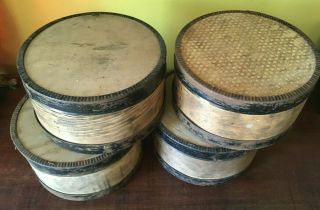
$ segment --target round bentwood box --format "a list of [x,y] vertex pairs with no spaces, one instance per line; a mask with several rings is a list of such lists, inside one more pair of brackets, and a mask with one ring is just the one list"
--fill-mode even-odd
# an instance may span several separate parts
[[51,141],[46,134],[37,121],[32,107],[31,100],[24,97],[18,105],[13,115],[11,123],[11,137],[15,146],[19,151],[28,161],[38,178],[41,184],[51,193],[59,197],[70,200],[88,200],[97,198],[114,190],[127,182],[129,178],[134,172],[141,158],[141,149],[140,143],[136,143],[130,148],[121,151],[115,155],[114,154],[104,153],[99,155],[95,154],[87,154],[77,153],[63,148]]
[[115,13],[94,12],[73,15],[56,20],[44,26],[36,31],[25,41],[20,50],[17,61],[17,67],[24,86],[31,100],[38,119],[42,126],[51,134],[54,141],[69,149],[86,153],[100,153],[104,151],[117,151],[129,147],[136,139],[140,139],[148,134],[155,125],[160,114],[163,102],[166,51],[164,42],[159,33],[149,25],[135,18]]
[[185,127],[176,114],[172,103],[171,86],[173,75],[172,75],[167,78],[166,102],[164,115],[162,116],[160,124],[154,134],[154,142],[159,161],[167,171],[179,179],[195,185],[212,185],[222,183],[236,176],[248,167],[255,155],[256,151],[243,151],[226,149],[218,146],[213,143],[200,138],[194,134],[186,127]]
[[223,11],[205,15],[194,20],[185,26],[180,33],[176,41],[175,56],[175,67],[177,78],[175,82],[175,98],[178,108],[188,120],[200,128],[197,132],[223,147],[241,150],[248,150],[266,147],[274,143],[280,136],[284,134],[294,122],[300,113],[309,94],[317,82],[319,75],[319,61],[315,46],[305,34],[295,27],[279,19],[260,13],[248,11]]

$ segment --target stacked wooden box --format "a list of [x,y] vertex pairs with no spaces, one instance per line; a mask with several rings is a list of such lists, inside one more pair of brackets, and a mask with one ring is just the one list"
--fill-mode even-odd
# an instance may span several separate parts
[[[155,135],[155,144],[159,159],[165,169],[178,178],[191,183],[201,185],[209,185],[223,182],[232,178],[242,171],[249,165],[255,154],[256,150],[270,146],[280,139],[294,123],[302,109],[309,94],[315,85],[319,77],[319,59],[314,46],[308,37],[298,29],[286,22],[264,14],[248,11],[223,11],[202,16],[192,21],[183,28],[176,41],[175,56],[175,74],[173,84],[169,75],[166,111]],[[173,97],[170,92],[172,88]]]
[[18,71],[28,96],[21,100],[13,115],[11,125],[11,136],[16,147],[27,160],[38,177],[42,185],[50,192],[62,198],[73,200],[87,200],[102,196],[124,184],[135,170],[141,158],[141,149],[140,140],[150,133],[155,126],[162,111],[164,92],[164,82],[166,51],[164,43],[160,35],[152,27],[137,19],[120,14],[95,12],[75,15],[56,20],[39,29],[28,38],[21,48],[17,62]]
[[124,184],[135,170],[141,157],[140,140],[149,134],[156,125],[162,112],[164,97],[166,102],[163,114],[155,133],[155,146],[159,160],[166,170],[186,182],[199,185],[210,185],[224,182],[236,176],[249,166],[257,150],[274,144],[294,123],[319,77],[319,60],[314,45],[300,30],[281,20],[261,13],[246,11],[224,11],[210,14],[197,18],[184,27],[177,38],[175,52],[175,74],[169,74],[165,83],[166,52],[165,45],[160,35],[152,27],[132,17],[111,13],[87,13],[70,16],[51,22],[31,35],[22,46],[17,61],[17,67],[27,94],[17,106],[11,121],[11,136],[16,147],[27,160],[45,188],[59,197],[72,200],[87,200],[102,196]]

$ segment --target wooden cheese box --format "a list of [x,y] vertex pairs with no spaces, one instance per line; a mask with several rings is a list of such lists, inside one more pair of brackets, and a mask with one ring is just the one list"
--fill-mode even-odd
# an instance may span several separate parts
[[154,133],[154,142],[158,158],[163,167],[170,173],[179,179],[195,185],[212,185],[222,183],[235,177],[249,166],[255,155],[256,151],[242,151],[223,148],[211,142],[199,137],[189,130],[180,120],[177,115],[173,104],[172,103],[171,84],[173,79],[173,75],[170,75],[167,80],[166,99],[165,111],[163,116],[162,116],[160,124]]
[[40,126],[36,119],[31,100],[26,97],[21,100],[13,114],[11,122],[11,138],[17,150],[24,156],[39,179],[39,181],[48,191],[57,196],[65,199],[78,201],[94,199],[113,191],[126,183],[136,169],[141,157],[141,148],[140,143],[136,143],[131,147],[121,151],[115,155],[110,153],[94,154],[86,154],[74,152],[63,148],[51,141],[44,130]]
[[54,141],[69,149],[85,153],[116,152],[129,147],[138,139],[143,138],[154,128],[162,109],[164,89],[163,81],[165,72],[166,48],[163,40],[158,32],[147,24],[135,18],[115,13],[95,12],[72,15],[56,20],[40,28],[29,37],[21,47],[17,61],[17,67],[24,86],[30,98],[37,117],[42,126],[50,133]]
[[246,11],[223,11],[205,15],[193,20],[182,29],[176,41],[175,56],[175,67],[177,78],[174,84],[175,100],[179,109],[189,121],[201,129],[201,135],[219,145],[223,147],[240,150],[251,150],[266,147],[273,144],[290,128],[297,118],[319,77],[319,58],[315,46],[305,34],[295,27],[280,19],[256,12]]

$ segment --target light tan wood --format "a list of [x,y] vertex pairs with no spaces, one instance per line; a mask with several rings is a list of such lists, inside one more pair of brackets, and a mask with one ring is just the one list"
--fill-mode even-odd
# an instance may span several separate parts
[[111,113],[98,115],[75,115],[50,108],[33,100],[31,100],[38,118],[43,127],[58,138],[71,142],[81,144],[99,144],[114,143],[125,139],[132,138],[149,125],[158,115],[162,108],[164,93],[164,82],[162,82],[150,96],[137,104],[126,109]]
[[67,194],[82,195],[99,192],[105,190],[110,189],[121,182],[123,180],[132,172],[138,163],[140,156],[140,152],[141,148],[140,143],[136,143],[130,150],[126,155],[116,162],[105,168],[96,172],[78,176],[61,176],[47,173],[36,168],[32,166],[32,168],[40,180],[47,186],[56,191]]
[[198,179],[221,179],[229,177],[238,174],[246,168],[250,164],[254,157],[256,152],[255,150],[249,152],[244,155],[237,158],[224,160],[210,160],[212,161],[198,159],[194,158],[183,153],[166,143],[162,138],[155,134],[156,141],[155,142],[157,152],[160,157],[164,161],[173,168],[178,171],[190,177]]
[[108,14],[104,14],[96,15],[88,14],[67,19],[50,26],[35,37],[27,48],[24,59],[25,68],[27,73],[33,82],[46,89],[56,93],[71,96],[99,96],[119,91],[132,86],[144,79],[154,68],[158,63],[160,56],[160,48],[159,41],[155,35],[151,30],[141,23],[123,16]]
[[209,87],[213,87],[228,93],[237,94],[243,96],[251,96],[262,97],[279,95],[291,92],[306,84],[314,73],[316,64],[316,60],[314,52],[309,43],[299,34],[287,26],[274,20],[253,14],[232,12],[208,16],[193,24],[185,31],[180,40],[176,49],[176,55],[183,68],[187,69],[201,81]]
[[285,111],[272,114],[260,115],[252,115],[233,112],[221,109],[204,99],[192,93],[177,79],[175,79],[176,88],[178,97],[176,99],[178,108],[194,123],[201,128],[210,133],[226,138],[237,140],[261,140],[276,136],[286,131],[294,122],[303,108],[305,102],[304,102],[293,108]]
[[173,106],[172,95],[172,84],[174,76],[172,73],[171,75],[167,77],[166,82],[166,89],[165,106],[163,115],[161,117],[160,122],[162,126],[163,126],[176,136],[181,139],[192,144],[201,146],[206,147],[217,147],[217,145],[213,143],[200,138],[196,136],[186,127],[181,122],[178,118]]
[[34,111],[32,106],[31,99],[28,99],[23,105],[19,113],[17,120],[17,125],[18,136],[19,140],[24,147],[33,154],[42,159],[52,162],[69,162],[82,161],[90,159],[96,157],[97,155],[77,153],[63,148],[53,143],[46,133],[41,127],[35,117]]

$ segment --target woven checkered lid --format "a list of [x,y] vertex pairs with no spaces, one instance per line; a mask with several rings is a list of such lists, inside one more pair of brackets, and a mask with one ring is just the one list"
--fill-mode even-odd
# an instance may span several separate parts
[[223,11],[202,16],[194,20],[183,28],[176,41],[175,59],[177,72],[183,82],[200,95],[223,108],[229,110],[255,114],[263,114],[282,111],[290,108],[302,102],[315,84],[319,76],[319,70],[314,46],[307,36],[293,26],[281,20],[261,13],[246,11]]

